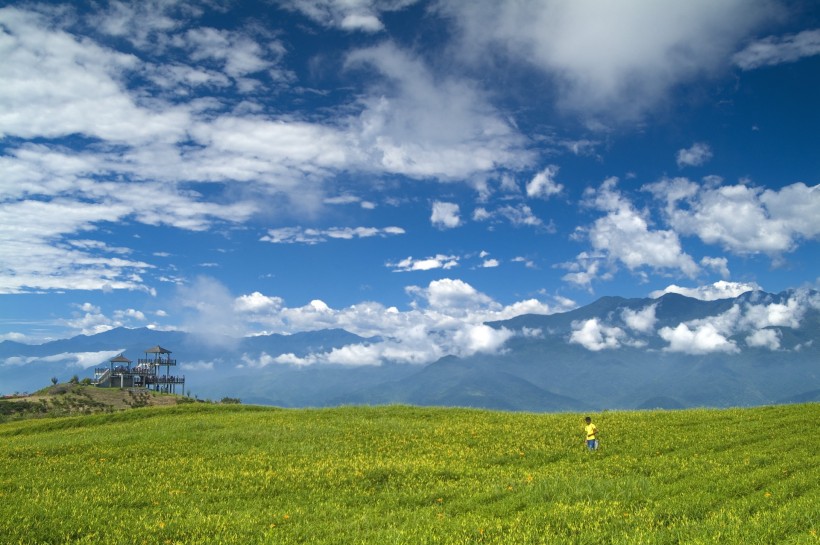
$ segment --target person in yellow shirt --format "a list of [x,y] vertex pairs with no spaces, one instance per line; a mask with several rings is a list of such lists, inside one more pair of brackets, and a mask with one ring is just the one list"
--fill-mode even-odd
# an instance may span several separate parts
[[585,430],[587,447],[591,450],[597,450],[598,446],[598,436],[599,432],[597,428],[594,423],[592,423],[591,417],[587,416],[585,419],[586,424],[584,428]]

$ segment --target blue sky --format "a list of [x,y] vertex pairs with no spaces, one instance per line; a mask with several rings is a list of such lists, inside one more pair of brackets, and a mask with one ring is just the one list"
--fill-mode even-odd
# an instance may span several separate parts
[[369,358],[428,362],[442,355],[497,348],[506,339],[480,323],[522,314],[562,312],[607,295],[644,298],[672,290],[703,298],[729,297],[751,289],[818,288],[820,184],[820,8],[812,1],[695,0],[673,4],[648,0],[489,2],[386,0],[327,0],[232,2],[138,2],[3,3],[0,16],[0,338],[32,343],[123,326],[189,330],[208,336],[283,333],[334,327],[397,341]]

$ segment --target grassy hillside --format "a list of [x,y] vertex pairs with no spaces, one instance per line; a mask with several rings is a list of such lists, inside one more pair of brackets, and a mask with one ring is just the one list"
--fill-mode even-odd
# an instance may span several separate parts
[[609,412],[593,416],[603,434],[601,451],[589,453],[582,444],[582,414],[552,415],[399,407],[282,410],[259,407],[194,404],[65,418],[0,423],[0,542],[7,544],[63,543],[170,544],[223,543],[227,544],[482,543],[514,544],[817,543],[820,530],[820,491],[815,424],[820,417],[820,404],[733,410],[697,410],[662,412]]
[[67,416],[105,412],[111,412],[141,407],[164,406],[175,405],[195,401],[179,395],[161,393],[140,389],[100,388],[79,383],[64,383],[47,387],[31,395],[0,399],[0,424],[4,421],[51,416]]

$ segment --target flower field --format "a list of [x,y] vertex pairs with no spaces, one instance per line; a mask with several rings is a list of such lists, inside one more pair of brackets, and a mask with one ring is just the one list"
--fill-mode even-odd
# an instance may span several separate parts
[[531,414],[392,406],[305,410],[195,404],[85,416],[0,423],[0,544],[110,543],[115,544],[467,544],[471,543],[524,544],[820,543],[820,443],[813,429],[820,416],[820,404],[739,409],[654,412],[606,412],[592,416],[602,433],[600,451],[588,453],[583,443],[583,414]]

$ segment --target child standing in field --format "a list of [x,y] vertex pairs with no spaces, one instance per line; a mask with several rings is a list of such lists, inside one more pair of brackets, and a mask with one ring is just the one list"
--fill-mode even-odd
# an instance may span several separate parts
[[591,450],[597,450],[598,446],[598,430],[594,423],[592,423],[591,417],[587,416],[585,419],[585,428],[586,441],[587,447]]

